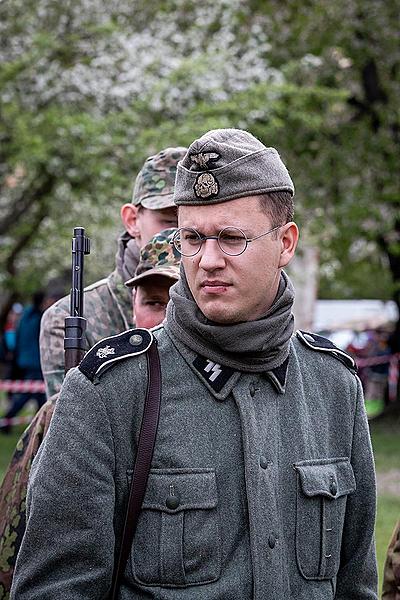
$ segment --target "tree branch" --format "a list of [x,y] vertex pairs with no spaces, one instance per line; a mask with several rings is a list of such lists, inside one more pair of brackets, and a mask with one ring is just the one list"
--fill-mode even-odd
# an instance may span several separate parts
[[32,220],[31,225],[27,233],[20,238],[16,243],[14,247],[8,257],[6,261],[6,270],[9,275],[13,277],[16,275],[16,271],[15,264],[16,259],[20,253],[26,246],[31,240],[37,232],[38,227],[47,215],[47,207],[44,202],[43,205],[39,208],[38,212]]
[[53,189],[55,182],[55,177],[47,175],[46,178],[40,186],[30,192],[24,193],[17,207],[12,207],[6,216],[0,220],[0,235],[4,235],[8,232],[9,228],[18,223],[21,218],[32,205],[36,204],[38,200],[49,194]]

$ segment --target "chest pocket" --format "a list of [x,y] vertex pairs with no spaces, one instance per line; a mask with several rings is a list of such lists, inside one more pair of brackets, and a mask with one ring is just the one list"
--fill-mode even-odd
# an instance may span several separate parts
[[180,587],[209,583],[218,580],[221,571],[220,540],[216,477],[213,469],[155,469],[150,471],[146,493],[135,536],[131,556],[131,565],[134,579],[140,584],[149,586]]
[[338,458],[303,461],[294,464],[297,475],[296,539],[296,555],[299,570],[305,579],[321,580],[334,578],[339,570],[341,542],[347,498],[357,488],[352,467],[348,458]]

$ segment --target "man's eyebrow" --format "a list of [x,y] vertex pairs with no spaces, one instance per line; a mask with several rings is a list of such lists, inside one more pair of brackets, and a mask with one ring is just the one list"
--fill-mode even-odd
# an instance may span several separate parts
[[[217,228],[216,227],[211,235],[217,235],[222,231],[225,229],[229,228],[233,228],[238,229],[241,231],[249,238],[253,237],[257,235],[254,231],[250,231],[247,227],[245,228],[237,225],[233,225],[231,224],[229,225],[221,226]],[[194,226],[189,226],[187,227],[183,227],[183,229],[193,229],[198,232],[201,236],[209,235],[209,234],[205,234],[201,229]]]
[[185,230],[186,229],[193,230],[197,232],[201,235],[205,235],[202,229],[194,225],[186,225],[181,227],[181,229]]
[[254,231],[251,231],[247,228],[240,227],[239,229],[249,238],[253,237],[254,236],[258,234],[254,233]]
[[181,225],[181,228],[186,229],[194,229],[200,233],[205,229],[208,230],[212,230],[218,232],[226,228],[234,227],[243,230],[245,229],[240,225],[236,225],[228,221],[225,225],[220,223],[215,225],[208,223],[204,223],[197,225],[195,224]]

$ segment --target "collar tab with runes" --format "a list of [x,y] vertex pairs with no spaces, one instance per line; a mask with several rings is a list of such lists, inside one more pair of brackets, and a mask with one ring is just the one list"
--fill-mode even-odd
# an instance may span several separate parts
[[216,393],[220,392],[227,382],[235,372],[232,368],[220,364],[210,360],[202,356],[198,355],[193,361],[193,365],[201,376]]
[[205,170],[210,169],[209,162],[213,162],[219,159],[220,155],[215,152],[200,152],[202,153],[190,154],[190,159],[200,167],[200,168]]
[[93,382],[95,378],[101,375],[104,371],[115,363],[130,357],[142,354],[148,350],[154,339],[153,334],[149,330],[142,328],[137,328],[128,330],[124,332],[101,340],[89,350],[79,365],[79,369],[89,380]]
[[339,348],[328,339],[317,334],[298,330],[296,333],[296,337],[305,345],[310,349],[330,354],[344,364],[349,370],[355,374],[357,373],[357,364],[350,354]]

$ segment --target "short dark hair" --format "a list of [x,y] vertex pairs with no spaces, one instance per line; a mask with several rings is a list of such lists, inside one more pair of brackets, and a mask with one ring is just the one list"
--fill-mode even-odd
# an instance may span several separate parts
[[279,191],[275,192],[270,192],[258,196],[260,203],[260,208],[267,216],[271,218],[272,223],[272,227],[275,227],[283,225],[293,220],[294,214],[294,204],[292,195],[286,191]]

